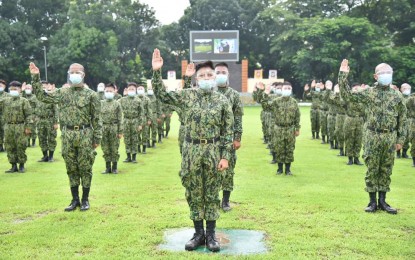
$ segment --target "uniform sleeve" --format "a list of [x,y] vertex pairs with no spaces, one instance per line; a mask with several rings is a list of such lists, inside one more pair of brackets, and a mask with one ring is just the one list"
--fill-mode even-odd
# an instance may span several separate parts
[[59,123],[59,119],[58,106],[59,105],[55,104],[53,106],[53,112],[54,124],[58,124]]
[[258,102],[258,91],[256,90],[255,89],[252,93],[252,97],[255,102]]
[[348,73],[343,72],[339,72],[338,80],[340,91],[341,98],[347,102],[354,102],[361,103],[365,104],[369,102],[369,98],[365,92],[359,92],[352,94],[347,79]]
[[295,131],[299,131],[301,127],[300,123],[301,115],[299,107],[297,102],[295,101],[296,108],[295,111]]
[[25,122],[25,128],[33,131],[34,130],[33,123],[32,113],[32,109],[28,100],[24,99],[23,103],[22,105]]
[[224,102],[222,116],[221,135],[222,147],[221,158],[229,161],[231,157],[231,154],[233,150],[233,137],[234,131],[233,133],[234,118],[231,106],[228,102]]
[[405,105],[403,99],[398,105],[398,113],[397,124],[398,122],[397,129],[397,143],[403,145],[407,136],[407,125],[408,127],[407,118],[407,109]]
[[119,134],[123,134],[124,129],[123,128],[123,121],[124,119],[122,107],[119,101],[114,101],[117,102],[117,133]]
[[40,74],[33,74],[31,75],[32,79],[32,85],[34,92],[34,93],[39,101],[46,103],[53,104],[58,104],[60,100],[60,89],[59,89],[52,93],[47,93],[43,90],[42,85],[40,81]]
[[147,121],[150,121],[152,118],[153,113],[151,104],[151,100],[150,99],[146,99],[147,109]]
[[234,140],[239,141],[241,141],[243,131],[242,124],[242,120],[243,114],[244,114],[242,101],[241,101],[239,93],[235,92],[235,100],[233,105],[234,121]]
[[102,136],[102,130],[101,109],[101,103],[97,94],[93,93],[90,98],[91,116],[91,122],[93,129],[93,143],[96,144],[100,144],[100,143]]
[[258,102],[262,105],[263,109],[270,110],[272,109],[272,100],[268,94],[266,94],[264,90],[259,89],[258,92],[257,98],[257,102]]
[[163,85],[162,79],[161,76],[161,70],[162,69],[153,71],[152,86],[157,99],[159,99],[163,104],[167,104],[179,107],[180,108],[183,106],[185,98],[184,99],[185,93],[187,91],[173,92],[167,92]]
[[187,76],[184,76],[183,78],[184,82],[184,86],[183,89],[190,89],[192,86],[192,78]]

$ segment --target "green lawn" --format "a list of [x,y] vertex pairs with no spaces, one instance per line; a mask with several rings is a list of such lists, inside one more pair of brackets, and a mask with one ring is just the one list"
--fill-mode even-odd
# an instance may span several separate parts
[[[218,228],[263,230],[267,233],[266,243],[270,253],[245,258],[290,259],[314,258],[375,259],[415,259],[415,188],[415,172],[411,160],[401,159],[396,161],[391,188],[387,201],[399,210],[398,216],[381,212],[369,214],[362,211],[368,202],[368,197],[364,190],[364,166],[347,166],[345,157],[336,157],[337,151],[329,150],[327,145],[321,145],[319,140],[310,140],[309,108],[302,108],[302,131],[297,143],[292,169],[294,176],[275,176],[276,166],[269,164],[270,157],[262,142],[258,107],[245,108],[243,144],[239,152],[235,178],[236,188],[231,197],[234,207],[232,211],[222,215],[218,223]],[[163,242],[164,229],[193,226],[188,217],[188,208],[178,174],[180,163],[179,149],[177,143],[178,124],[175,116],[170,137],[155,149],[149,149],[148,154],[139,156],[137,165],[120,163],[120,175],[100,175],[105,166],[100,148],[96,160],[90,198],[91,208],[88,212],[78,212],[65,213],[63,210],[71,200],[63,159],[57,151],[55,163],[36,163],[41,156],[39,147],[28,149],[27,173],[22,174],[6,174],[2,172],[10,167],[5,153],[0,154],[0,259],[71,259],[79,256],[87,259],[128,258],[141,259],[165,257],[171,259],[219,259],[223,257],[189,252],[175,253],[157,250],[157,245]],[[126,157],[123,151],[121,161]]]

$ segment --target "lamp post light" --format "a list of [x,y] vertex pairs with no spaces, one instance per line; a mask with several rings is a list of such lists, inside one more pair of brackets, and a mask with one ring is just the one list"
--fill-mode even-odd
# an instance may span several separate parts
[[[44,44],[43,49],[44,53],[44,57],[45,71],[45,80],[48,81],[47,68],[47,58],[46,49],[46,45]],[[43,43],[45,43],[48,39],[47,37],[42,37],[40,38]]]

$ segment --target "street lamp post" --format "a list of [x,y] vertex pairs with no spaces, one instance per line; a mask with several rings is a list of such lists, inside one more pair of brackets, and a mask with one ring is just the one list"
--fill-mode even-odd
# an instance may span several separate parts
[[[45,73],[45,80],[48,81],[47,66],[47,58],[46,49],[46,45],[44,45],[43,48],[44,53],[44,57]],[[43,43],[49,39],[46,37],[42,37],[39,39],[41,39]]]

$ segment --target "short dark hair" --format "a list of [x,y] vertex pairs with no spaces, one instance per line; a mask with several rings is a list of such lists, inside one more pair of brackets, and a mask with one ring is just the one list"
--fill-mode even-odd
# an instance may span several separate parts
[[116,88],[114,84],[113,83],[110,83],[106,84],[105,88],[110,87],[110,88],[114,88],[115,89]]
[[41,84],[48,84],[49,82],[45,80],[41,80]]
[[352,88],[356,86],[361,86],[361,84],[356,82],[352,84]]
[[292,84],[290,82],[286,81],[283,81],[285,82],[281,84],[284,85],[288,85],[292,87]]
[[137,88],[137,84],[134,82],[128,82],[127,84],[127,88],[130,86],[135,86],[133,87]]
[[274,82],[273,81],[272,86],[277,87],[277,86],[281,86],[284,84],[280,82]]
[[18,81],[12,81],[11,83],[10,81],[9,87],[20,87],[23,85]]
[[7,84],[5,80],[1,79],[0,78],[0,83],[1,83],[7,86]]
[[205,61],[207,62],[203,62],[196,65],[196,72],[202,68],[212,68],[210,69],[214,70],[213,62],[211,61]]
[[216,68],[217,67],[222,66],[228,68],[229,68],[227,63],[223,62],[219,62],[221,63],[217,63],[215,66],[215,70]]

